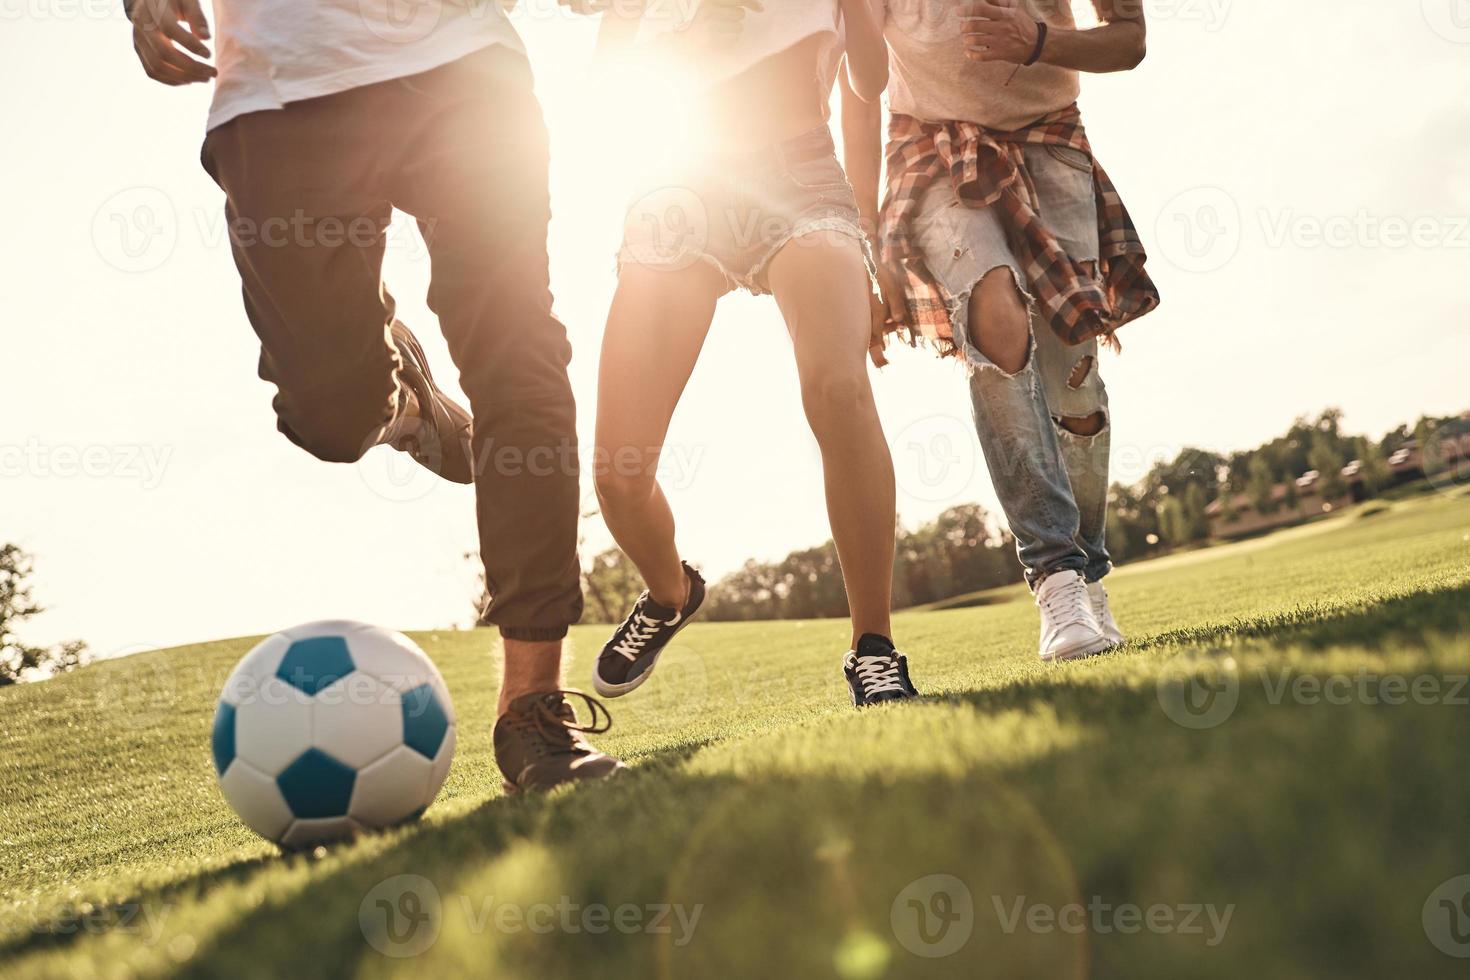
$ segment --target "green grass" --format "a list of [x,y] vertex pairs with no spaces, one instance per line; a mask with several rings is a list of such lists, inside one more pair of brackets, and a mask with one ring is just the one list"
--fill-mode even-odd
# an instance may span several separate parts
[[[1470,870],[1470,688],[1458,687],[1470,670],[1470,497],[1439,494],[1396,502],[1369,517],[1356,512],[1259,539],[1128,567],[1109,580],[1120,620],[1136,642],[1109,657],[1048,669],[1035,662],[1035,613],[1022,589],[1001,590],[973,608],[901,614],[897,627],[924,701],[860,713],[848,707],[836,662],[847,641],[842,623],[698,624],[685,633],[649,688],[612,705],[617,727],[600,742],[634,766],[624,779],[531,799],[503,799],[489,747],[497,668],[488,633],[419,634],[453,691],[462,734],[447,788],[420,824],[311,854],[284,856],[243,829],[216,791],[207,743],[216,691],[251,639],[205,644],[102,663],[48,683],[0,690],[0,973],[17,976],[298,975],[561,977],[1155,977],[1462,976],[1465,964],[1432,945],[1420,915],[1438,885]],[[436,940],[417,957],[386,957],[366,941],[359,917],[401,875],[422,876],[439,894],[438,916],[412,937]],[[909,883],[938,873],[962,880],[973,902],[973,932],[949,957],[915,956]],[[1047,929],[1041,915],[1076,904],[1155,907],[1155,928],[1089,911],[1086,931]],[[1239,700],[1220,724],[1198,729],[1175,723],[1199,677]],[[581,685],[605,628],[575,630],[570,676]],[[581,908],[622,906],[624,930],[582,928]],[[683,909],[666,932],[637,929],[663,903]],[[1191,915],[1201,932],[1164,928],[1162,914]],[[511,916],[545,907],[537,932]],[[1394,677],[1420,686],[1398,705]],[[1324,698],[1311,685],[1338,676]]]

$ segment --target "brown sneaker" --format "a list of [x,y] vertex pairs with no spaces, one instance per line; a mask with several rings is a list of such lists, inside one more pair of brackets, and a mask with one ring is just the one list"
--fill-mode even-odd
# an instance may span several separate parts
[[[585,734],[599,734],[611,729],[611,717],[602,703],[581,691],[559,691],[526,694],[512,701],[506,713],[497,721],[493,737],[496,760],[505,780],[505,790],[510,793],[526,790],[546,790],[567,782],[608,777],[624,767],[620,761],[596,750],[585,738]],[[568,695],[582,698],[588,707],[592,722],[585,726],[579,725]],[[604,720],[602,726],[597,724],[599,712]]]
[[444,394],[433,381],[427,358],[412,332],[401,321],[393,320],[390,333],[402,361],[398,379],[414,394],[420,413],[418,417],[401,419],[388,443],[394,448],[406,452],[416,461],[432,472],[452,482],[470,484],[474,482],[471,439],[472,419],[468,411]]

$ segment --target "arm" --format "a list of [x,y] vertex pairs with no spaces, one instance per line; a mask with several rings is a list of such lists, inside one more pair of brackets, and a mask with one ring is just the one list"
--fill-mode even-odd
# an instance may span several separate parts
[[887,46],[883,36],[883,21],[880,11],[874,9],[872,0],[840,0],[846,30],[847,80],[849,84],[844,89],[844,99],[850,92],[867,102],[876,102],[887,87],[889,68]]
[[[1084,72],[1102,73],[1132,70],[1142,62],[1146,53],[1146,28],[1143,7],[1137,0],[1092,0],[1101,22],[1099,27],[1082,30],[1049,28],[1039,62]],[[967,56],[976,61],[995,61],[1022,64],[1032,57],[1037,45],[1039,30],[1036,20],[1014,0],[977,0],[967,4],[963,14]]]
[[[882,129],[882,108],[879,102],[860,99],[844,74],[839,76],[842,91],[841,108],[844,166],[855,193],[863,229],[876,248],[880,216],[879,210],[881,175],[883,160]],[[877,366],[882,367],[887,363],[883,353],[883,343],[888,321],[903,322],[906,318],[901,275],[885,269],[879,260],[877,268],[879,291],[871,303],[870,355]]]
[[125,0],[124,10],[132,25],[133,46],[146,74],[160,83],[175,86],[207,81],[217,74],[216,69],[201,59],[208,59],[212,54],[204,42],[211,37],[207,21],[197,0]]
[[843,141],[844,166],[855,193],[864,229],[873,238],[877,232],[882,160],[881,105],[877,100],[865,100],[856,93],[845,75],[840,75],[841,97],[841,125]]

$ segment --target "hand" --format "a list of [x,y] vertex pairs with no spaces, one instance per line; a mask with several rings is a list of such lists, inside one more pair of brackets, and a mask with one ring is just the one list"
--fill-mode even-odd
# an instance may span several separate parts
[[728,44],[739,38],[747,11],[761,12],[765,9],[761,0],[702,0],[689,26],[700,43]]
[[875,269],[879,290],[871,296],[871,315],[870,356],[877,367],[884,367],[887,362],[883,350],[886,334],[896,327],[908,324],[906,296],[903,284],[906,279],[905,271],[879,263]]
[[879,293],[886,312],[886,319],[891,323],[898,326],[908,326],[909,322],[905,285],[908,273],[903,269],[878,263],[876,271],[876,276],[879,287]]
[[964,5],[961,10],[962,30],[967,59],[983,62],[1002,62],[1022,64],[1029,60],[1035,51],[1039,35],[1038,22],[1015,0],[977,0]]
[[888,312],[887,305],[877,291],[870,293],[870,317],[871,315],[869,354],[875,366],[884,367],[888,363],[884,352],[885,340],[888,329]]
[[199,82],[206,82],[218,74],[214,67],[189,55],[186,51],[206,60],[212,55],[205,42],[211,36],[207,21],[198,0],[126,0],[125,6],[127,15],[133,26],[133,46],[146,74],[163,85],[178,86]]

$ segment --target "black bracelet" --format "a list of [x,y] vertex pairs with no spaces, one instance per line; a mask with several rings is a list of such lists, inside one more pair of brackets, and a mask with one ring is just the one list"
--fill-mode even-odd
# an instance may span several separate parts
[[1049,26],[1046,21],[1037,20],[1038,32],[1038,37],[1035,49],[1030,57],[1024,64],[1026,66],[1031,66],[1036,64],[1041,58],[1048,35],[1049,31]]

